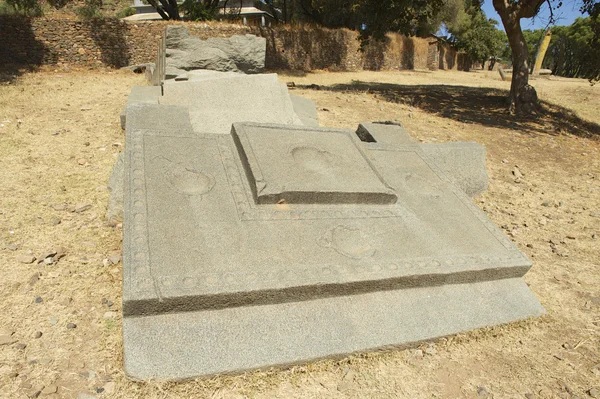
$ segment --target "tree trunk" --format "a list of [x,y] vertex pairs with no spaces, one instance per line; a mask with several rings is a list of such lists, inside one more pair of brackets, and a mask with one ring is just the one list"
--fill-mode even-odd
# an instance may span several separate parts
[[534,88],[528,84],[529,73],[528,58],[528,48],[522,32],[519,20],[505,21],[503,17],[503,22],[512,52],[512,75],[511,88],[509,98],[509,112],[514,113],[529,112],[537,103],[537,94]]
[[507,35],[512,54],[513,69],[511,87],[509,98],[509,109],[511,113],[529,112],[537,106],[537,94],[534,88],[528,84],[529,73],[528,62],[528,48],[521,29],[520,22],[520,18],[532,18],[537,14],[541,6],[545,0],[493,0],[493,6],[500,16]]

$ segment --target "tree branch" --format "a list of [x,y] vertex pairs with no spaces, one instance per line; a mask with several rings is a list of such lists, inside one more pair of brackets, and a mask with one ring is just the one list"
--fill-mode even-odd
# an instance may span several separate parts
[[170,20],[170,18],[163,10],[161,6],[160,8],[155,0],[148,0],[148,1],[150,4],[159,14],[164,20]]
[[522,0],[517,3],[515,3],[517,7],[517,18],[530,18],[534,17],[538,13],[541,6],[546,0]]

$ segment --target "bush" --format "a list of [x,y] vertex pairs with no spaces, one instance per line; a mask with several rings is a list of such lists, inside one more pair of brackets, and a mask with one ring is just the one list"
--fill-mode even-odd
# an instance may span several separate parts
[[132,8],[128,6],[126,6],[116,13],[116,17],[119,18],[124,18],[135,14],[135,9]]
[[215,18],[217,12],[217,8],[206,5],[203,1],[197,0],[185,0],[180,8],[185,14],[186,19],[193,21],[202,21],[211,20]]
[[41,16],[43,13],[43,11],[40,3],[36,0],[6,0],[6,3],[0,3],[0,14],[7,15]]
[[99,18],[103,17],[102,13],[101,13],[100,9],[102,5],[102,0],[85,0],[85,5],[80,7],[76,8],[75,12],[80,18],[85,19]]

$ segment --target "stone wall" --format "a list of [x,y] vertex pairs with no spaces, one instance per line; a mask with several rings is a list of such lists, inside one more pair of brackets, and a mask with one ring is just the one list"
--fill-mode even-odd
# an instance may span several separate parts
[[[28,65],[63,64],[86,66],[107,66],[118,67],[155,61],[158,43],[165,25],[178,23],[173,21],[128,22],[110,18],[86,21],[66,18],[29,18],[0,16],[0,58],[4,64],[24,64]],[[235,34],[256,34],[267,38],[266,67],[271,70],[283,69],[302,70],[326,69],[331,70],[377,70],[426,69],[428,65],[428,39],[410,38],[396,34],[389,34],[385,43],[373,42],[360,53],[356,32],[345,29],[330,29],[311,27],[298,27],[280,26],[269,28],[212,22],[208,23],[186,23],[192,33],[202,38],[217,37],[228,37]],[[444,58],[450,60],[453,56],[455,61],[445,61],[443,69],[455,69],[459,66],[455,49],[445,51]],[[440,54],[440,68],[442,63]]]

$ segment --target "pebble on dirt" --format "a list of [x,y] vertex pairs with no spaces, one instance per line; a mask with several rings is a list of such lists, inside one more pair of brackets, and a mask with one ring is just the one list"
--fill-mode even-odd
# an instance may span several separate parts
[[16,258],[16,260],[22,263],[29,264],[33,263],[36,259],[36,257],[30,254],[21,254],[23,255],[18,255]]
[[74,323],[68,323],[67,326],[68,329],[74,329],[78,326]]
[[74,212],[79,213],[83,212],[87,210],[91,209],[92,205],[88,203],[79,203],[75,205]]

